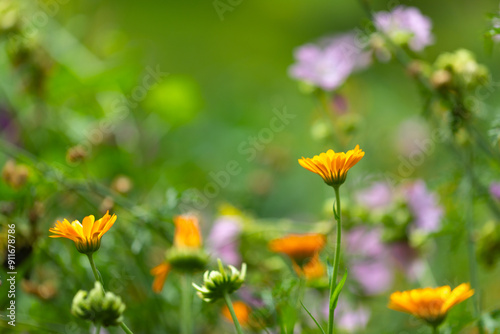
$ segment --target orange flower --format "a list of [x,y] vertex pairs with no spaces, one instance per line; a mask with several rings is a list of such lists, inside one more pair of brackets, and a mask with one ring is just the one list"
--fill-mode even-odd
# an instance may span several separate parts
[[198,220],[195,216],[187,215],[181,215],[174,217],[175,230],[173,243],[173,247],[168,251],[166,261],[152,269],[150,273],[154,276],[153,287],[153,291],[157,293],[161,292],[166,279],[171,269],[179,271],[191,272],[204,268],[207,260],[206,254],[201,250],[202,242],[201,233],[199,227]]
[[200,248],[202,244],[202,240],[198,222],[198,220],[195,216],[182,215],[174,217],[174,221],[176,228],[174,238],[174,246],[182,248]]
[[[250,317],[251,309],[248,305],[241,301],[237,301],[232,303],[235,314],[238,320],[238,321],[242,327],[246,327],[248,325]],[[229,309],[226,304],[226,306],[224,306],[222,310],[222,314],[226,320],[227,320],[233,324],[233,320],[230,313]]]
[[301,269],[294,261],[294,268],[296,272],[299,276],[302,275],[308,280],[312,280],[320,278],[324,276],[326,272],[325,265],[320,261],[319,257],[319,253],[316,253]]
[[450,309],[457,304],[469,298],[474,294],[474,290],[470,289],[470,284],[464,283],[452,290],[449,285],[436,288],[430,288],[418,289],[401,292],[395,292],[391,294],[388,307],[394,310],[411,314],[424,320],[434,327],[438,326],[445,318]]
[[153,290],[155,293],[159,293],[162,291],[164,284],[169,272],[170,272],[171,266],[167,263],[163,263],[151,269],[151,273],[154,277],[153,286]]
[[326,242],[326,237],[321,234],[291,234],[282,238],[272,240],[269,244],[270,249],[274,252],[283,253],[287,255],[300,266],[302,266],[309,260],[315,256],[324,246]]
[[365,153],[357,145],[354,149],[350,150],[346,153],[343,152],[337,153],[330,149],[326,153],[322,153],[313,157],[312,159],[303,157],[298,160],[299,164],[306,169],[319,175],[323,178],[324,182],[333,187],[337,187],[345,182],[348,170],[361,160]]
[[70,224],[68,220],[64,219],[63,222],[57,221],[54,227],[49,229],[50,232],[55,234],[49,237],[56,238],[64,237],[74,241],[77,249],[80,253],[87,254],[91,254],[100,248],[101,238],[113,225],[117,219],[116,215],[110,216],[108,211],[103,217],[96,221],[94,215],[86,216],[81,224],[77,219]]

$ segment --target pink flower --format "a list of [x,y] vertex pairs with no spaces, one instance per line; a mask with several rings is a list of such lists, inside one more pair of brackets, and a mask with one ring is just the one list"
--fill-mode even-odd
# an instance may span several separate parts
[[239,246],[239,236],[242,230],[241,223],[241,218],[238,216],[220,216],[215,222],[207,239],[207,244],[212,253],[215,258],[220,258],[225,263],[235,266],[239,266],[241,263],[241,256],[238,250]]

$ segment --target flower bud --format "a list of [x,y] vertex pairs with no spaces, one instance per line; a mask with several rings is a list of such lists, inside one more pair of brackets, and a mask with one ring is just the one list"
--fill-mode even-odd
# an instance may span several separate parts
[[2,177],[7,184],[13,189],[17,190],[24,186],[29,176],[29,171],[27,167],[23,165],[16,164],[13,160],[8,160],[5,164],[2,170]]
[[80,145],[76,145],[76,146],[71,147],[67,150],[66,157],[67,162],[70,163],[75,164],[84,161],[87,157],[88,156],[87,152],[84,148],[84,147]]
[[91,321],[96,324],[100,324],[106,327],[119,325],[123,319],[122,315],[126,307],[121,298],[110,292],[104,292],[102,285],[98,282],[96,282],[93,289],[89,292],[81,290],[77,292],[73,300],[71,310],[72,314],[77,317],[82,319]]
[[176,248],[174,247],[168,252],[167,257],[167,262],[177,271],[187,273],[194,273],[205,269],[208,261],[208,256],[202,249],[190,248]]
[[199,286],[193,283],[193,287],[197,290],[197,294],[203,301],[211,303],[223,298],[225,294],[230,294],[239,289],[243,284],[246,274],[246,264],[242,263],[241,271],[239,271],[233,266],[229,265],[230,273],[225,270],[220,259],[218,259],[219,271],[206,271],[204,275],[203,286]]

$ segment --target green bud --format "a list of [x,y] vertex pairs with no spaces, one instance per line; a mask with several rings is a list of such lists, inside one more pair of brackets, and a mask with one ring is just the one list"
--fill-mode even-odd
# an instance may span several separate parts
[[193,273],[204,270],[207,264],[208,260],[208,256],[202,249],[188,248],[172,248],[167,255],[167,262],[171,265],[174,270],[185,273]]
[[110,292],[104,292],[102,285],[98,282],[96,282],[93,289],[89,292],[82,290],[78,291],[73,300],[71,310],[72,314],[78,318],[91,321],[96,324],[100,324],[106,327],[119,325],[123,319],[122,315],[126,307],[121,298]]
[[204,275],[203,286],[199,286],[193,283],[193,287],[197,290],[197,294],[203,301],[211,303],[223,298],[225,294],[230,294],[239,289],[242,285],[245,279],[246,273],[246,264],[242,263],[241,271],[239,271],[234,267],[230,265],[228,267],[231,272],[227,272],[225,268],[224,268],[220,259],[218,259],[219,271],[206,271]]

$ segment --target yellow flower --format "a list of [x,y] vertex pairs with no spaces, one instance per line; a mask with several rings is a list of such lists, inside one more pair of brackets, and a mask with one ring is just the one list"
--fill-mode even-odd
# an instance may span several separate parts
[[326,238],[324,235],[311,233],[312,234],[291,234],[282,238],[271,240],[269,244],[271,251],[285,254],[290,257],[293,261],[301,267],[305,265],[318,253],[322,250],[326,242]]
[[313,157],[312,159],[303,157],[298,160],[299,164],[306,169],[319,175],[323,178],[324,182],[333,187],[337,187],[345,182],[348,170],[361,160],[365,153],[357,145],[354,149],[350,150],[346,153],[343,152],[337,153],[330,149],[326,153],[322,153]]
[[86,216],[81,224],[77,219],[71,223],[65,218],[63,222],[57,221],[54,227],[49,229],[49,232],[54,233],[49,237],[56,238],[64,237],[74,241],[77,249],[80,253],[87,254],[91,254],[100,248],[101,238],[113,225],[117,218],[115,214],[111,217],[108,211],[103,217],[96,221],[94,215]]
[[434,327],[439,325],[445,318],[449,310],[455,305],[469,298],[475,293],[471,288],[469,283],[464,283],[452,290],[449,285],[436,288],[428,288],[418,289],[401,292],[395,292],[391,294],[388,307],[394,310],[411,314],[424,320]]

